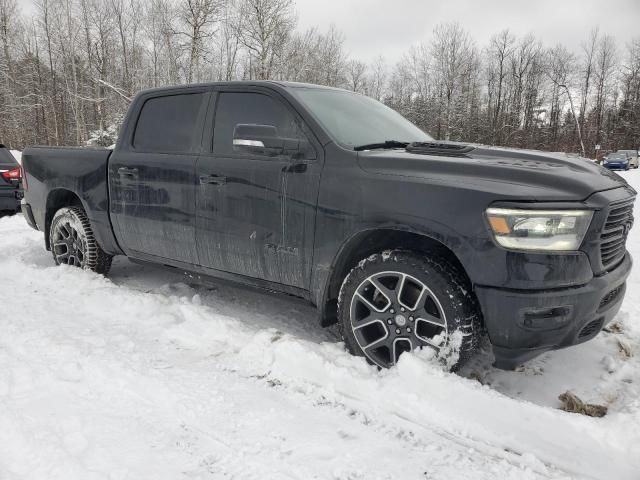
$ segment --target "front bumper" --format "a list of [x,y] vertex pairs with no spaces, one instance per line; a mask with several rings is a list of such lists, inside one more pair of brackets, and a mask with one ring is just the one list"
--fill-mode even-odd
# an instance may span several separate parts
[[481,305],[486,327],[493,347],[496,368],[511,369],[547,351],[581,343],[595,337],[614,317],[619,310],[625,293],[626,281],[632,266],[632,259],[628,251],[622,262],[613,270],[603,275],[595,277],[584,286],[547,290],[515,290],[476,286],[476,293]]

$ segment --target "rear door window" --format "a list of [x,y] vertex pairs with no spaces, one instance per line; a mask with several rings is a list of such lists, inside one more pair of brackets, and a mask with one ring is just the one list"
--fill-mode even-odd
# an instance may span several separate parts
[[200,144],[200,131],[198,125],[201,112],[205,105],[206,93],[196,93],[194,94],[183,94],[151,98],[145,102],[138,119],[133,142],[134,148],[139,151],[159,153],[191,153],[197,150]]

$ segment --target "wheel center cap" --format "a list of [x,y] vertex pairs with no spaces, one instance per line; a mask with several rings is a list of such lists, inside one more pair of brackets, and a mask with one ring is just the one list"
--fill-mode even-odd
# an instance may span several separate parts
[[395,322],[397,326],[401,327],[405,326],[406,322],[407,322],[406,318],[402,315],[399,314],[395,316]]

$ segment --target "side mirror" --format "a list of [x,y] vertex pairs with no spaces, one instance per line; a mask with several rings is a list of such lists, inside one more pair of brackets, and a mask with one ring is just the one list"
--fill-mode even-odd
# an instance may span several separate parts
[[238,147],[265,147],[264,139],[268,141],[277,138],[278,134],[276,126],[267,125],[249,124],[237,124],[234,129],[233,140],[234,150]]
[[280,137],[276,127],[269,125],[247,124],[237,124],[234,130],[233,139],[233,151],[240,153],[251,153],[259,155],[272,156],[286,155],[294,157],[304,152],[311,146],[304,140]]

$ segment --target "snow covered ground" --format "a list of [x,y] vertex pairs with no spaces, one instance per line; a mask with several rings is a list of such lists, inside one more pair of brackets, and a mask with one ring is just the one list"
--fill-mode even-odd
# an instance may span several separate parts
[[[489,353],[481,353],[459,376],[442,372],[421,355],[404,355],[396,369],[381,372],[346,353],[332,331],[319,328],[312,308],[278,297],[225,285],[193,286],[184,277],[117,259],[109,279],[73,268],[54,267],[50,254],[43,249],[42,234],[29,229],[22,216],[0,218],[0,480],[191,479],[510,479],[567,478],[640,479],[640,267],[633,270],[617,333],[603,333],[587,344],[544,355],[515,372],[493,370]],[[559,411],[558,395],[569,389],[586,401],[608,405],[610,413],[599,419]],[[629,249],[640,259],[640,230],[637,225],[629,241]],[[640,171],[623,174],[640,190]]]

